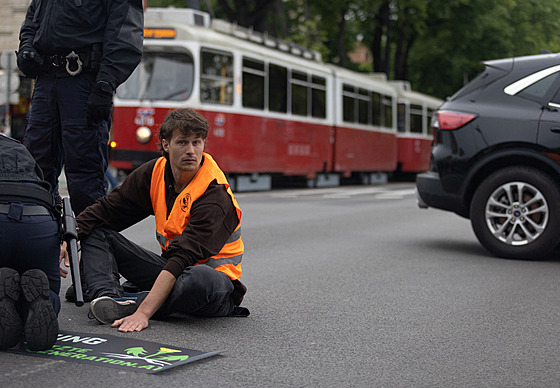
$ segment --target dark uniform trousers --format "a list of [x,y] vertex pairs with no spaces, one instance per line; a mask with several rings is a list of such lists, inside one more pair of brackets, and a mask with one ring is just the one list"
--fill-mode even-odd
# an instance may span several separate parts
[[87,104],[96,76],[95,72],[84,72],[76,76],[53,74],[42,74],[37,78],[32,99],[32,108],[29,112],[24,140],[25,144],[43,171],[46,180],[53,188],[53,194],[58,194],[58,179],[64,165],[73,212],[77,215],[100,197],[106,194],[108,183],[105,176],[108,164],[108,154],[107,147],[110,123],[103,120],[97,124],[87,125]]
[[[27,215],[29,207],[34,209],[42,207],[31,203],[11,202],[2,204],[0,211],[0,267],[7,267],[15,269],[21,274],[30,269],[40,269],[47,275],[50,287],[50,299],[56,314],[60,312],[60,304],[59,293],[61,284],[58,259],[60,252],[60,243],[58,222],[53,214]],[[46,214],[48,209],[43,208]]]

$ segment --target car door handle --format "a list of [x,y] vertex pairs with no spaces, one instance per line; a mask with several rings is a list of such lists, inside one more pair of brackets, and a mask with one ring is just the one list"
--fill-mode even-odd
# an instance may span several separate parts
[[551,126],[550,131],[556,133],[560,133],[560,127],[552,127]]

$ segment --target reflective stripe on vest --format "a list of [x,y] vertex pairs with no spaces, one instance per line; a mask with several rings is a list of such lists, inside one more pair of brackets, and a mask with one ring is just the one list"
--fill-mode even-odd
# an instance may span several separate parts
[[[156,163],[152,173],[150,193],[156,220],[156,237],[163,251],[165,251],[174,237],[181,235],[189,221],[192,203],[205,193],[210,183],[215,180],[220,184],[225,186],[237,211],[238,219],[241,220],[242,213],[223,173],[210,155],[204,152],[204,162],[193,179],[188,185],[177,197],[168,218],[167,214],[167,207],[165,199],[165,186],[164,175],[167,160],[162,156]],[[244,249],[241,234],[240,223],[217,255],[199,260],[196,264],[205,264],[228,275],[233,281],[241,276],[241,261]]]

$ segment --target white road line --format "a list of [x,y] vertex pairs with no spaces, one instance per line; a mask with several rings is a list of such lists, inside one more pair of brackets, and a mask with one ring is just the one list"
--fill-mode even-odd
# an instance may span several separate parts
[[408,195],[414,195],[415,193],[415,189],[408,189],[404,190],[400,190],[388,191],[387,192],[376,195],[375,198],[380,199],[393,199],[400,198],[404,197]]

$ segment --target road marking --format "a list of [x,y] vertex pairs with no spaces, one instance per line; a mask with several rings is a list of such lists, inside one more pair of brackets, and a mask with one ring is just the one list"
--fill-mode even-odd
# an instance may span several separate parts
[[390,187],[370,187],[350,189],[346,188],[320,189],[305,189],[273,192],[269,195],[273,198],[277,198],[290,199],[308,197],[319,197],[327,199],[345,199],[372,194],[375,199],[397,199],[414,195],[416,189],[412,188],[400,189],[399,188],[393,189]]

